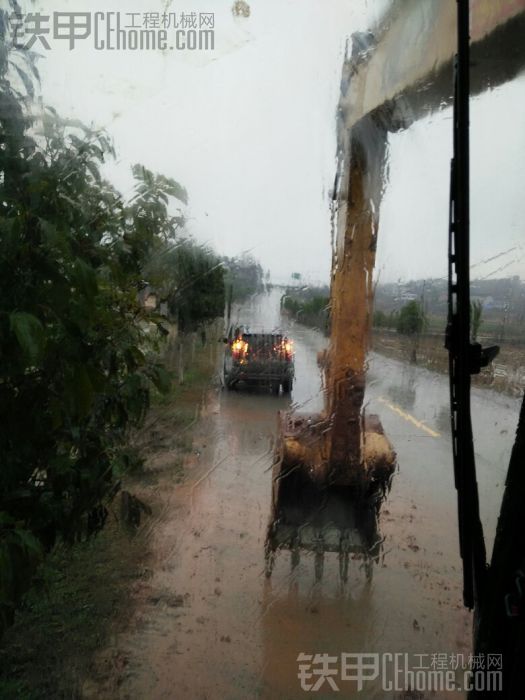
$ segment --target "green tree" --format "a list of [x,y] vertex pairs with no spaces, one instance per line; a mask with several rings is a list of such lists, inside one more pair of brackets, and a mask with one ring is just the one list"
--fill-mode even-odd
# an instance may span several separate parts
[[281,306],[293,316],[298,321],[302,324],[318,328],[327,334],[329,321],[329,310],[330,300],[326,293],[326,288],[310,288],[306,287],[300,290],[293,288],[289,288],[281,300]]
[[419,344],[419,340],[420,336],[427,324],[426,316],[422,306],[418,301],[414,300],[407,303],[401,310],[397,318],[397,332],[411,338],[411,362],[417,363],[417,352]]
[[425,314],[421,305],[419,302],[414,300],[407,303],[401,310],[397,319],[397,331],[402,334],[410,336],[419,334],[424,330],[426,323],[426,319]]
[[224,271],[223,265],[209,249],[186,240],[178,250],[176,265],[178,284],[170,296],[168,302],[173,312],[177,314],[179,326],[183,332],[196,330],[202,325],[223,315],[225,302]]
[[381,310],[375,310],[373,314],[373,326],[379,328],[388,326],[388,318],[386,314]]
[[9,622],[39,560],[58,538],[71,543],[103,527],[106,516],[105,502],[115,493],[118,477],[129,463],[126,441],[130,429],[141,422],[148,407],[150,388],[166,389],[169,378],[150,353],[151,343],[140,328],[144,312],[137,300],[145,265],[152,253],[176,235],[181,217],[169,215],[169,200],[186,201],[186,193],[178,183],[135,165],[136,190],[130,202],[124,202],[119,193],[100,176],[100,165],[114,152],[106,136],[75,121],[60,119],[51,107],[39,111],[33,99],[37,74],[32,53],[9,46],[9,13],[3,9],[0,13],[0,235],[0,523],[0,631]]
[[[202,341],[205,342],[206,333],[205,324],[223,315],[225,303],[224,265],[222,261],[209,249],[187,238],[179,238],[175,242],[162,245],[151,258],[145,269],[145,278],[152,284],[161,300],[167,302],[170,317],[176,320],[178,328],[177,357],[179,383],[184,383],[185,369],[184,355],[185,334],[201,330]],[[192,338],[192,349],[196,339]]]
[[152,258],[145,268],[145,276],[159,292],[162,299],[168,302],[170,314],[176,318],[181,332],[195,331],[202,325],[223,315],[225,301],[224,266],[221,260],[210,249],[187,238],[181,238],[173,244],[162,246]]
[[233,287],[233,301],[243,301],[250,296],[264,291],[263,276],[263,271],[261,265],[250,255],[245,254],[238,258],[232,258],[224,257],[223,261],[225,269],[225,283],[227,287]]

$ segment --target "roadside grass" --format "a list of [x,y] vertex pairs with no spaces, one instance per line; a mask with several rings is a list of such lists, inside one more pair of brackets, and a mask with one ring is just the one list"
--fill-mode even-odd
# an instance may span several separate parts
[[[522,347],[503,343],[498,356],[493,364],[481,370],[480,374],[472,376],[472,382],[474,386],[487,387],[514,396],[522,394],[523,388],[521,374],[525,365]],[[422,335],[418,342],[417,355],[417,365],[444,374],[449,374],[448,353],[444,345],[444,333],[441,335]],[[413,343],[412,339],[401,335],[395,332],[374,328],[372,334],[372,349],[380,354],[405,362],[410,362],[410,356]],[[506,367],[506,374],[501,376],[494,372],[495,365]]]
[[[119,508],[116,501],[111,507],[106,526],[96,537],[72,547],[58,546],[42,564],[35,584],[26,597],[13,625],[0,642],[0,700],[45,700],[54,699],[75,700],[82,696],[82,686],[89,673],[95,652],[105,647],[111,636],[124,628],[129,618],[130,588],[134,582],[149,578],[148,561],[150,528],[146,526],[132,531],[121,522]],[[178,484],[184,480],[184,458],[192,449],[192,428],[198,417],[216,370],[217,350],[209,345],[195,349],[192,365],[185,373],[184,383],[179,385],[175,378],[167,395],[156,395],[144,426],[133,438],[129,453],[140,455],[144,460],[134,460],[135,468],[132,474],[123,475],[123,488],[139,494],[155,510],[155,491],[156,477],[160,472]],[[165,459],[156,468],[154,459],[159,455]]]
[[38,580],[26,597],[13,626],[6,632],[0,648],[0,699],[42,700],[52,698],[78,698],[88,659],[106,642],[113,622],[124,614],[128,600],[127,593],[130,581],[144,577],[145,571],[136,563],[144,561],[147,549],[145,541],[140,532],[133,538],[112,517],[111,523],[95,538],[70,548],[60,546],[49,556],[41,567]]

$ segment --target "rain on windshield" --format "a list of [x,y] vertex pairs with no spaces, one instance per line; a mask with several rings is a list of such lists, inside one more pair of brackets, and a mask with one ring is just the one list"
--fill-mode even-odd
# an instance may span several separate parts
[[132,2],[5,0],[0,4],[0,276],[2,288],[0,315],[0,698],[164,698],[293,700],[306,697],[417,698],[518,697],[525,684],[519,660],[523,610],[525,543],[521,519],[525,368],[524,158],[525,147],[524,0],[407,0],[205,0]]

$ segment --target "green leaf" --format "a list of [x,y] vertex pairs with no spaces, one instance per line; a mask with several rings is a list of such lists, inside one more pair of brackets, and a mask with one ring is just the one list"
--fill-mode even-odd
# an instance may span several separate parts
[[85,164],[87,168],[93,177],[96,182],[100,185],[101,183],[101,176],[99,170],[93,161],[87,160]]
[[94,367],[89,366],[86,368],[91,383],[94,389],[98,393],[102,393],[106,388],[108,384],[108,379],[102,371]]
[[45,340],[44,328],[38,318],[31,314],[24,312],[12,312],[10,315],[10,326],[16,337],[18,342],[26,356],[32,361],[36,362],[41,356],[44,350]]
[[173,179],[167,178],[161,176],[159,184],[166,193],[171,196],[186,204],[188,203],[188,195],[186,189]]
[[141,349],[136,346],[131,346],[125,351],[124,355],[127,367],[130,372],[141,366],[145,364],[145,356]]
[[162,366],[157,365],[148,369],[147,373],[149,378],[156,388],[160,392],[165,394],[169,392],[171,385],[171,378],[170,373],[165,370]]
[[36,537],[28,530],[17,529],[12,532],[16,543],[20,546],[28,553],[39,557],[42,553],[42,548],[40,543]]
[[98,292],[98,286],[96,273],[93,267],[92,267],[78,257],[75,261],[74,272],[74,280],[77,286],[84,294],[88,299],[92,299]]
[[90,380],[89,375],[85,366],[77,366],[75,373],[75,393],[77,409],[80,416],[83,417],[89,413],[94,399],[94,392],[92,384]]
[[61,402],[56,398],[51,398],[49,404],[49,409],[51,421],[51,425],[53,429],[59,428],[63,423],[63,415],[62,417],[63,406]]
[[72,374],[67,382],[66,392],[73,412],[80,418],[87,416],[91,408],[94,398],[94,390],[87,370],[84,365],[76,365],[73,370]]
[[49,474],[64,474],[71,470],[74,464],[74,460],[71,459],[69,455],[58,455],[49,460]]
[[75,135],[70,133],[69,137],[72,143],[80,153],[86,150],[87,146],[86,142],[80,139]]
[[33,83],[30,77],[18,66],[14,62],[10,62],[16,70],[24,86],[29,97],[34,97],[34,90]]
[[16,522],[15,521],[11,515],[4,511],[0,511],[0,527],[5,527],[6,525],[10,526],[14,524]]

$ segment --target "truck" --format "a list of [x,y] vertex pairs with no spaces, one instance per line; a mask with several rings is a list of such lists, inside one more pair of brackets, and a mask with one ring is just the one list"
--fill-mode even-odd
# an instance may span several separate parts
[[232,389],[239,385],[260,387],[269,389],[273,394],[278,395],[281,389],[285,395],[292,391],[294,376],[294,359],[293,342],[286,334],[279,330],[266,331],[261,329],[253,330],[247,325],[231,325],[227,335],[224,339],[225,346],[223,375],[224,379],[224,386],[228,389]]

